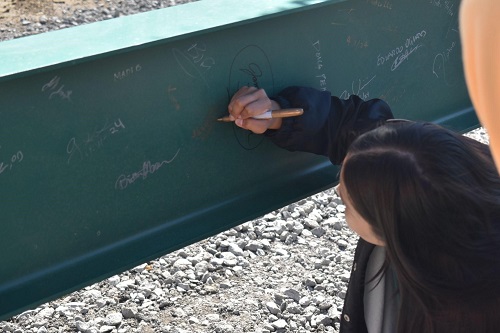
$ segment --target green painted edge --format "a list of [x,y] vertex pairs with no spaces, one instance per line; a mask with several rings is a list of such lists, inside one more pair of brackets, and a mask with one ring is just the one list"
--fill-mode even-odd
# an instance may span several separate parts
[[142,48],[206,32],[271,18],[334,3],[342,2],[347,0],[204,0],[175,6],[83,25],[6,41],[0,43],[0,82],[9,79],[28,75],[34,73],[62,67],[68,64],[72,65],[97,58]]

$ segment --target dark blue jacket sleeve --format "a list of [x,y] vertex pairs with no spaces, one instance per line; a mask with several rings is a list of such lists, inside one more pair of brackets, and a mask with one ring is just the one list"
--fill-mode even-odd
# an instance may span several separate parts
[[280,104],[281,108],[304,108],[304,114],[298,117],[284,118],[281,128],[277,130],[268,130],[265,134],[277,145],[288,150],[308,152],[328,157],[333,164],[339,164],[343,161],[349,146],[359,135],[380,125],[388,119],[394,118],[388,105],[380,99],[363,100],[357,96],[353,95],[346,101],[333,96],[328,91],[320,91],[313,88],[292,86],[285,89],[272,98]]

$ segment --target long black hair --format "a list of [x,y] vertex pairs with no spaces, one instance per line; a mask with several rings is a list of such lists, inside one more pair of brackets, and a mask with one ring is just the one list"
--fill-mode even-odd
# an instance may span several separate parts
[[389,122],[384,125],[364,134],[352,143],[342,168],[342,181],[354,207],[364,219],[368,221],[379,238],[384,241],[389,261],[396,271],[401,295],[401,303],[398,319],[398,333],[443,332],[500,332],[500,179],[492,159],[488,146],[434,124],[415,122]]

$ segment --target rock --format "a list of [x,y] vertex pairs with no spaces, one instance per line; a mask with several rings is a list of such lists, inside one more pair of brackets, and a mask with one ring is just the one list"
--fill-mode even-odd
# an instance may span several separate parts
[[295,314],[299,314],[303,313],[303,310],[301,306],[297,304],[292,304],[288,306],[287,306],[286,310],[288,313]]
[[337,241],[337,245],[341,248],[348,248],[346,247],[350,244],[348,242],[342,239],[340,239]]
[[295,289],[287,289],[283,291],[283,294],[297,302],[300,300],[301,296],[299,291]]
[[42,318],[51,318],[55,311],[52,307],[45,307],[47,308],[43,308],[36,316]]
[[244,256],[244,251],[238,245],[234,243],[230,243],[228,249],[229,252],[236,256]]
[[315,280],[311,278],[307,278],[306,280],[305,278],[304,284],[305,286],[314,288],[316,286],[316,282]]
[[276,303],[272,302],[267,302],[266,305],[266,307],[270,313],[275,315],[281,312],[280,308],[279,307]]
[[130,287],[136,284],[135,283],[135,282],[136,281],[128,279],[130,280],[125,280],[116,284],[116,287],[119,289],[125,289]]
[[99,328],[99,333],[105,333],[113,331],[115,328],[115,326],[104,325]]
[[317,237],[321,237],[326,234],[326,230],[325,229],[321,227],[317,227],[312,230],[311,231],[312,234]]
[[125,319],[136,318],[138,314],[138,312],[137,307],[133,306],[124,306],[122,309],[122,314]]
[[106,317],[106,323],[111,326],[117,326],[121,324],[123,319],[123,317],[121,313],[115,312],[110,312]]
[[83,333],[88,333],[90,330],[90,324],[80,321],[76,321],[75,325],[78,330]]
[[220,321],[220,316],[217,314],[207,314],[206,316],[207,320],[209,320],[211,322],[216,322]]
[[251,251],[255,252],[260,249],[263,249],[264,247],[264,246],[260,241],[254,240],[255,241],[250,241],[245,247],[245,249]]
[[174,268],[178,268],[182,270],[185,270],[191,267],[192,265],[190,261],[186,259],[182,258],[179,259],[174,262],[173,266]]
[[282,319],[280,319],[278,320],[273,322],[272,325],[275,329],[279,330],[281,329],[285,329],[288,325],[286,321]]

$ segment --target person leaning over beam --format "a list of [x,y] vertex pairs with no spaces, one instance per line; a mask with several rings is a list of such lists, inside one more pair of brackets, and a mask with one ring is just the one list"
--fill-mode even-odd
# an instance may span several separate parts
[[[346,207],[345,214],[347,225],[360,236],[355,255],[341,319],[340,332],[400,333],[477,332],[482,333],[497,332],[500,325],[500,208],[500,181],[488,146],[431,123],[395,120],[388,105],[379,99],[364,101],[355,95],[344,101],[326,92],[304,87],[289,87],[270,99],[264,90],[243,86],[233,97],[228,106],[229,113],[239,127],[266,135],[277,145],[291,151],[302,151],[327,156],[333,164],[341,164],[339,194]],[[269,110],[292,107],[304,109],[303,115],[298,117],[258,120],[251,117]]]

